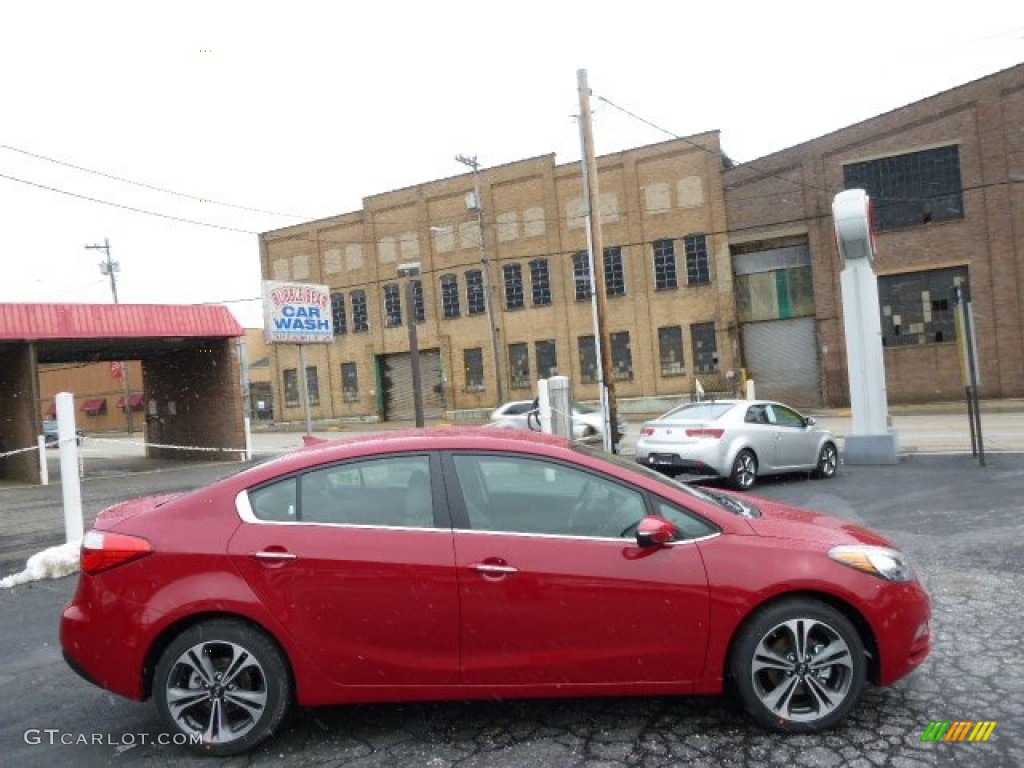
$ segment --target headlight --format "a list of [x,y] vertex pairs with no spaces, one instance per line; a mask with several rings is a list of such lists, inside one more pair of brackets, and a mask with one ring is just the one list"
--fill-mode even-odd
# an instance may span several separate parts
[[896,582],[906,582],[914,579],[914,573],[904,553],[888,548],[866,545],[845,545],[832,548],[829,552],[829,557],[838,562],[870,574]]

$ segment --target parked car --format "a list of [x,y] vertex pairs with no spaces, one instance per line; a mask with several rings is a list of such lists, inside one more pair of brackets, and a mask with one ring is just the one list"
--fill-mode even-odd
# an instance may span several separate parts
[[[499,428],[540,430],[536,401],[525,400],[507,402],[492,411],[490,426]],[[574,439],[580,441],[598,441],[603,438],[604,430],[603,415],[599,409],[579,403],[574,403],[572,407],[572,426]],[[618,421],[618,440],[624,436],[628,427],[627,422],[620,417]]]
[[83,541],[78,589],[61,616],[61,643],[66,660],[88,681],[136,701],[152,696],[169,732],[201,740],[193,748],[220,755],[239,753],[271,736],[291,707],[387,701],[722,693],[729,682],[755,721],[774,730],[809,733],[833,727],[855,707],[867,679],[885,686],[909,674],[930,652],[930,601],[904,556],[883,536],[845,521],[742,494],[681,484],[627,459],[558,437],[517,430],[434,428],[320,441],[195,491],[123,502],[100,513]]
[[[58,424],[57,420],[52,420],[48,419],[43,421],[43,426],[44,444],[48,447],[55,447],[59,444]],[[84,431],[80,429],[76,429],[76,441],[78,445],[82,445],[85,435]]]
[[816,426],[814,418],[804,416],[789,406],[767,400],[713,400],[681,405],[642,425],[635,451],[635,460],[670,475],[683,473],[726,478],[738,490],[748,490],[754,485],[758,476],[796,472],[810,473],[816,477],[832,478],[838,469],[838,453],[835,439],[829,431]]

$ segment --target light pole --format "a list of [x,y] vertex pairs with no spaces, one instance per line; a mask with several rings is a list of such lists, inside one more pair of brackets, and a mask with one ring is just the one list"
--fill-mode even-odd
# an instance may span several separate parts
[[498,334],[499,330],[495,322],[493,286],[489,259],[485,245],[484,212],[480,194],[479,173],[479,163],[475,155],[471,157],[459,154],[455,158],[457,162],[464,164],[472,169],[474,186],[473,203],[469,210],[475,210],[477,217],[480,255],[485,296],[485,308],[490,334],[497,395],[497,406],[505,402],[505,394],[501,351]]
[[397,272],[399,277],[406,277],[405,291],[408,322],[408,336],[410,351],[415,425],[418,429],[424,426],[424,420],[421,377],[415,304],[414,279],[421,274],[421,262],[406,262],[398,265]]
[[[109,239],[105,238],[103,245],[86,245],[84,249],[93,250],[103,250],[107,258],[99,264],[101,273],[109,276],[111,291],[114,304],[119,304],[116,279],[116,274],[121,270],[118,262],[112,261],[109,243]],[[122,385],[122,399],[125,410],[129,435],[133,436],[134,430],[132,406],[130,402],[130,388],[128,366],[128,361],[120,361],[120,366]]]

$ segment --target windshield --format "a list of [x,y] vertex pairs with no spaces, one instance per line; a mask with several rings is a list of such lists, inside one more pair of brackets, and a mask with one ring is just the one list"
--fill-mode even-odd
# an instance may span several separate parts
[[682,490],[699,499],[734,514],[746,517],[761,517],[761,511],[749,501],[721,491],[698,487],[676,480],[620,455],[610,454],[600,449],[582,444],[572,444],[573,450],[586,455],[606,461],[628,471],[652,480],[675,490]]

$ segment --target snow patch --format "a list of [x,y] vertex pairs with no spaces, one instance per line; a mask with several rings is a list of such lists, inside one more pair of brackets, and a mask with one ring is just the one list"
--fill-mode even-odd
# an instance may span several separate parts
[[26,568],[20,572],[0,579],[0,588],[7,588],[37,580],[59,578],[77,572],[80,566],[80,554],[81,540],[76,540],[62,545],[54,546],[33,555],[27,561]]

